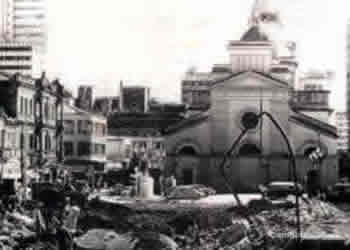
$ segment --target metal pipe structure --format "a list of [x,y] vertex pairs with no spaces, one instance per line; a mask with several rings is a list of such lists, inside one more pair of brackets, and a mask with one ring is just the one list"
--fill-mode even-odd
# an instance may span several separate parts
[[[264,111],[257,115],[254,122],[258,123],[260,119],[262,119],[264,115],[268,117],[279,131],[288,147],[289,155],[291,162],[293,170],[293,176],[295,188],[296,204],[296,210],[297,232],[297,249],[300,249],[301,236],[300,215],[298,182],[296,164],[294,151],[292,146],[289,140],[287,135],[283,129],[270,113]],[[219,167],[220,172],[224,178],[226,187],[228,188],[233,195],[237,203],[238,208],[240,208],[242,215],[246,218],[249,223],[254,225],[254,221],[249,214],[249,213],[245,207],[244,208],[241,202],[237,192],[233,187],[232,183],[230,183],[230,179],[226,176],[225,169],[226,164],[229,157],[233,152],[245,135],[253,126],[251,127],[245,127],[239,136],[233,143],[229,150],[225,153],[224,158]],[[255,228],[254,229],[257,236],[263,237],[259,234],[266,232],[261,232]],[[250,239],[256,242],[256,238]]]
[[293,179],[295,188],[296,204],[296,210],[297,230],[297,247],[299,248],[301,240],[301,232],[300,217],[299,196],[298,183],[297,170],[295,157],[294,150],[289,140],[287,135],[283,129],[279,124],[275,118],[269,113],[267,112],[263,112],[262,114],[267,116],[273,123],[278,129],[285,141],[287,145],[290,156],[293,172]]

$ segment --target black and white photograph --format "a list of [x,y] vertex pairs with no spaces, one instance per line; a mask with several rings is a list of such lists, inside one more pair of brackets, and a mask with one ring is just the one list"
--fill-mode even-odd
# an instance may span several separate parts
[[0,0],[0,250],[350,250],[350,2],[345,0],[220,0]]

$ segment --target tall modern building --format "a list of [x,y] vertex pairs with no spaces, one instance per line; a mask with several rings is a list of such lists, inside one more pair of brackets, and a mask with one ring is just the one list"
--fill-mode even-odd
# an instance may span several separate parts
[[[350,20],[349,18],[347,25],[346,50],[346,108],[348,122],[350,119]],[[350,141],[348,137],[348,141],[349,145],[348,148],[350,148]],[[349,127],[348,135],[350,135],[350,129]]]
[[23,75],[27,75],[31,76],[33,74],[34,70],[36,54],[32,47],[29,43],[17,42],[8,42],[4,41],[0,43],[0,72],[11,73],[9,74],[19,73]]
[[45,58],[47,50],[47,15],[46,0],[0,0],[1,22],[1,37],[3,40],[29,43],[37,53],[41,67],[44,67],[45,63]]

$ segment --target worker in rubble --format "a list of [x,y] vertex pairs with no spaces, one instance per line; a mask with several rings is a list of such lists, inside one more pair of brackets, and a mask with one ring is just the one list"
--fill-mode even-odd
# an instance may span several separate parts
[[69,250],[73,249],[73,237],[76,235],[77,231],[78,218],[79,218],[81,210],[78,205],[75,204],[70,202],[70,200],[67,200],[68,204],[65,208],[64,218],[63,216],[61,227],[59,228],[58,228],[56,236],[59,243],[59,249]]
[[160,193],[161,196],[164,196],[165,184],[165,177],[163,172],[162,171],[159,177]]
[[47,230],[46,223],[42,214],[41,209],[43,206],[43,205],[40,201],[36,206],[33,212],[33,215],[35,223],[35,229],[38,236],[40,239],[40,236],[44,234],[46,231]]
[[168,195],[170,190],[174,187],[176,187],[177,183],[176,184],[176,179],[174,175],[169,176],[171,177],[166,178],[165,185],[165,194]]
[[67,212],[65,218],[63,218],[63,227],[68,231],[73,234],[77,231],[77,226],[78,220],[80,213],[80,207],[75,204],[74,203]]
[[134,152],[131,159],[129,163],[129,170],[133,171],[138,165],[139,167],[139,162],[140,160],[136,153],[137,152]]
[[65,204],[62,215],[62,217],[61,215],[62,219],[66,217],[70,210],[72,205],[71,206],[71,201],[70,197],[66,197],[65,200]]

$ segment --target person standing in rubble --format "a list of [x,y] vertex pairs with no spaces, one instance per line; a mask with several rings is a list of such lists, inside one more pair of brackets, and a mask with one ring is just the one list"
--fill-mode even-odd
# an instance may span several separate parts
[[164,196],[165,184],[165,177],[163,172],[162,171],[159,178],[160,194],[162,196]]
[[165,190],[165,195],[168,195],[171,189],[175,187],[176,187],[177,183],[176,179],[174,175],[169,176],[171,177],[166,178],[164,188],[165,188],[164,192]]
[[37,234],[39,239],[46,233],[47,229],[47,224],[45,220],[41,210],[43,207],[43,205],[40,201],[36,206],[33,212],[34,221],[35,225],[35,229],[36,233]]
[[81,211],[78,205],[71,203],[70,199],[66,198],[66,205],[64,209],[62,217],[60,226],[57,228],[56,233],[56,238],[59,245],[59,250],[69,250],[73,249],[73,238],[74,236],[77,232],[77,227],[78,221],[80,214]]

